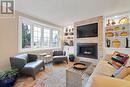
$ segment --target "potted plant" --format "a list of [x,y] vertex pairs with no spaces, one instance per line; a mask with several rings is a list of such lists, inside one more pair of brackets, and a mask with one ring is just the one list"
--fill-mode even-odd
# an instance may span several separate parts
[[70,53],[69,56],[69,60],[72,62],[74,62],[75,58],[75,55],[72,53]]
[[14,84],[16,80],[17,70],[16,70],[10,69],[12,70],[7,70],[3,72],[0,73],[0,87],[12,87]]

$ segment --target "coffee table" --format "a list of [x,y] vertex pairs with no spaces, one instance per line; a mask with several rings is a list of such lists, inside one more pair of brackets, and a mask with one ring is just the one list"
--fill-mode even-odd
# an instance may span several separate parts
[[[87,69],[83,70],[79,70],[75,69],[72,67],[66,70],[66,87],[84,87],[86,83],[88,80],[88,79],[90,76],[86,73]],[[83,63],[87,65],[88,67],[86,68],[89,68],[92,64],[93,63],[81,61],[81,63]]]

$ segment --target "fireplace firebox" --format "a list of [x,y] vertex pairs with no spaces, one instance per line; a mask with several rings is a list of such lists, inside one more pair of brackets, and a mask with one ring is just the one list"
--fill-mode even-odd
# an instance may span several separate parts
[[97,49],[97,43],[77,43],[77,56],[79,57],[83,57],[87,58],[96,59],[98,58]]

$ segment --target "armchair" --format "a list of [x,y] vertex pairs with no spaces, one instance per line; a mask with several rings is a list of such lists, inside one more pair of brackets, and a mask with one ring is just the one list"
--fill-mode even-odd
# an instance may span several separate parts
[[35,80],[35,76],[38,71],[42,68],[45,69],[44,62],[43,60],[39,60],[37,59],[37,55],[31,54],[19,54],[13,57],[10,57],[10,60],[11,68],[16,69],[18,69],[19,73],[21,73],[25,75],[29,75],[33,77]]
[[66,61],[67,65],[68,64],[68,60],[66,55],[65,57],[66,53],[65,51],[54,51],[53,54],[53,64],[56,63],[58,63]]

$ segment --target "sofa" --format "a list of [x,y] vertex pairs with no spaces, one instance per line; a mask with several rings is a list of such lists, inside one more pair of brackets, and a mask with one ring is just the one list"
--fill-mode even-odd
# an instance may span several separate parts
[[[99,61],[94,71],[88,80],[88,81],[85,86],[86,87],[130,87],[130,81],[122,80],[124,79],[114,78],[110,76],[117,70],[117,69],[112,66],[113,65],[108,64],[108,59],[110,56],[111,55],[107,55],[106,57]],[[129,67],[130,63],[130,58],[129,58],[126,65],[128,65]]]
[[16,69],[18,70],[20,74],[25,75],[29,75],[33,77],[34,80],[35,78],[36,73],[40,71],[42,67],[44,69],[45,69],[44,62],[43,60],[38,60],[37,55],[31,54],[19,54],[13,57],[10,57],[10,60],[11,68]]

